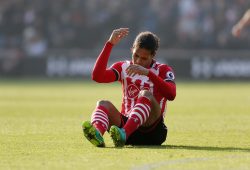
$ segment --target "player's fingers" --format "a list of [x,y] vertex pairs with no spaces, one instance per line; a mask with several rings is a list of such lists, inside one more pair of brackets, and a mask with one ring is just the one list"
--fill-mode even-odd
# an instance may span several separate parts
[[136,71],[132,68],[134,67],[132,67],[131,66],[127,68],[126,71],[128,75],[130,75]]
[[127,72],[131,72],[133,69],[133,65],[131,65],[127,67],[126,70]]
[[138,66],[137,64],[131,64],[127,67],[130,68],[134,68]]
[[129,68],[126,70],[127,74],[131,75],[130,74],[134,71],[133,70]]
[[129,28],[118,28],[120,29],[116,29],[123,32],[129,32]]
[[133,72],[130,71],[128,72],[127,73],[128,76],[132,76]]
[[119,38],[123,38],[127,36],[127,34],[121,34],[120,33]]
[[119,38],[120,39],[121,39],[128,35],[127,33],[126,33],[119,32],[115,33],[115,36]]
[[121,33],[122,32],[118,29],[117,29],[112,32],[116,35],[120,35]]
[[136,72],[134,71],[138,70],[138,66],[136,65],[131,65],[125,70],[127,70],[131,72]]
[[122,28],[118,29],[118,32],[123,35],[128,35],[129,31],[129,29],[127,28]]
[[131,75],[140,74],[140,70],[139,70],[136,68],[131,68],[127,70],[126,71],[128,75]]
[[120,32],[118,33],[123,32],[129,32],[129,29],[127,28],[121,28],[113,30],[116,32]]
[[132,77],[136,75],[138,73],[134,72],[129,73],[129,76],[133,76]]
[[119,34],[123,37],[127,36],[129,34],[126,32],[122,32]]
[[123,38],[127,36],[128,34],[129,33],[125,33],[123,32],[118,35],[122,38]]

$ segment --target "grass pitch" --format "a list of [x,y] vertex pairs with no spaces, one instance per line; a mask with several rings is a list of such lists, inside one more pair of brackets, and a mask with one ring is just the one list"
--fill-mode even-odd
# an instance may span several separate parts
[[34,82],[30,81],[0,81],[0,169],[99,169],[130,169],[135,170],[168,169],[178,169],[182,170],[205,169],[241,170],[250,169],[250,83],[189,83],[177,82],[177,97],[175,101],[169,102],[166,120],[169,131],[167,140],[162,146],[154,147],[145,146],[137,147],[128,146],[123,148],[114,148],[109,135],[105,133],[106,148],[96,148],[83,138],[81,124],[82,120],[89,120],[97,100],[104,99],[111,100],[120,109],[121,89],[120,84],[99,84],[87,82],[43,81]]

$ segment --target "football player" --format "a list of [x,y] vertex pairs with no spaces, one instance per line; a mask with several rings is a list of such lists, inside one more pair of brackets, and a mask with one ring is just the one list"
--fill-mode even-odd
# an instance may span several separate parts
[[112,50],[121,40],[129,34],[129,28],[120,28],[114,30],[97,59],[92,72],[92,79],[99,83],[109,83],[117,81],[121,83],[123,93],[121,110],[119,111],[110,101],[104,100],[98,101],[97,105],[92,114],[91,121],[85,121],[82,125],[84,136],[94,145],[100,147],[106,146],[102,135],[108,130],[116,147],[121,147],[125,145],[160,145],[166,140],[167,134],[167,128],[164,122],[167,101],[175,100],[176,90],[175,78],[173,70],[171,67],[165,64],[159,63],[155,60],[156,53],[159,47],[159,39],[154,33],[147,31],[139,33],[135,39],[131,49],[132,59],[130,60],[115,62],[111,67],[107,68],[107,64]]

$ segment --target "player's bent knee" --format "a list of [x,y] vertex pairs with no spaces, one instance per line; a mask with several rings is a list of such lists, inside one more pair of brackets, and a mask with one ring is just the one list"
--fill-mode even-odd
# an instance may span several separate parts
[[97,105],[100,106],[104,106],[106,108],[111,108],[109,107],[113,104],[109,101],[107,100],[99,100],[101,101],[97,101]]

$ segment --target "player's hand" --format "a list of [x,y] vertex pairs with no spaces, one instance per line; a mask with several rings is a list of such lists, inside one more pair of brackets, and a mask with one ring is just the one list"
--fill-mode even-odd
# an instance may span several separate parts
[[135,64],[130,64],[132,65],[128,66],[127,70],[126,68],[126,73],[130,76],[135,76],[136,74],[140,75],[144,75],[147,76],[149,72],[150,71],[142,66]]
[[232,32],[233,36],[234,36],[238,38],[240,37],[241,31],[242,29],[237,25],[235,25],[232,30]]
[[124,37],[128,35],[129,31],[129,28],[121,28],[117,29],[113,30],[113,31],[108,41],[114,45],[115,45],[120,42],[120,40],[124,38]]

